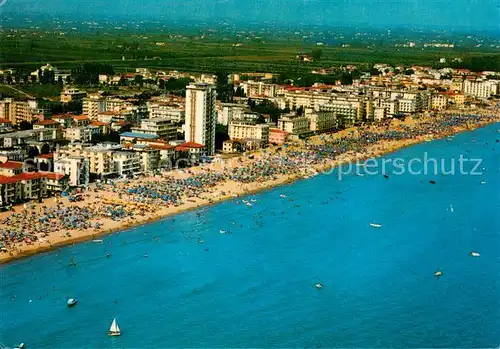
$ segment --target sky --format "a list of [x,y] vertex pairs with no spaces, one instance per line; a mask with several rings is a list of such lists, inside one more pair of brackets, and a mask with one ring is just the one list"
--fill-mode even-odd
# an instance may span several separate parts
[[417,27],[426,28],[431,27],[452,29],[487,30],[500,31],[500,0],[327,0],[0,0],[4,3],[0,10],[6,12],[52,14],[74,16],[80,18],[97,19],[105,17],[117,17],[125,19],[159,19],[209,21],[224,20],[238,24],[248,22],[272,22],[280,24],[309,24],[382,28],[401,27]]

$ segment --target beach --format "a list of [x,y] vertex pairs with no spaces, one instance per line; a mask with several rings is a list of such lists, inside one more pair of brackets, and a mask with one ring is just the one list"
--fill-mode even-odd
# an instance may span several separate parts
[[417,143],[450,136],[457,133],[474,129],[500,120],[500,114],[493,112],[484,112],[473,114],[446,113],[434,118],[409,118],[404,121],[394,120],[386,125],[374,125],[348,129],[332,134],[315,136],[306,142],[302,141],[293,142],[287,147],[272,147],[238,157],[190,168],[165,172],[162,176],[146,177],[124,181],[117,181],[112,184],[92,184],[89,190],[75,196],[51,198],[46,199],[41,203],[31,203],[15,206],[12,211],[0,213],[0,228],[3,250],[0,255],[0,262],[4,263],[19,258],[90,239],[98,241],[100,236],[144,224],[185,211],[227,200],[234,200],[243,205],[251,206],[253,204],[241,198],[246,195],[312,176],[343,164],[380,156]]

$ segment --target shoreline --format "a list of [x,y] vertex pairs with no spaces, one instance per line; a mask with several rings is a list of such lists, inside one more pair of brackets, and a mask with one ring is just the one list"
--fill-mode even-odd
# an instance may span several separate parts
[[[246,196],[273,189],[280,186],[293,183],[301,179],[307,179],[308,175],[303,174],[282,174],[275,179],[262,182],[240,183],[228,180],[213,187],[213,191],[205,193],[200,197],[192,198],[185,198],[184,202],[178,206],[170,207],[164,207],[153,213],[140,216],[127,217],[126,219],[117,221],[109,220],[103,229],[96,231],[92,228],[75,231],[74,236],[57,239],[53,243],[47,239],[45,243],[39,240],[34,244],[27,244],[17,245],[18,249],[12,254],[3,253],[0,257],[0,265],[35,255],[53,251],[66,246],[96,239],[100,237],[159,221],[168,217],[233,199],[238,200]],[[392,141],[382,141],[375,143],[361,152],[351,152],[343,153],[334,160],[330,160],[324,163],[312,166],[307,170],[312,170],[319,174],[332,170],[346,164],[371,158],[377,158],[423,142],[441,139],[460,133],[467,132],[500,122],[498,114],[494,119],[470,126],[469,125],[455,126],[445,132],[435,135]],[[217,194],[212,198],[206,198],[212,194]],[[83,200],[82,206],[88,203]],[[62,232],[58,231],[53,233],[55,235]]]

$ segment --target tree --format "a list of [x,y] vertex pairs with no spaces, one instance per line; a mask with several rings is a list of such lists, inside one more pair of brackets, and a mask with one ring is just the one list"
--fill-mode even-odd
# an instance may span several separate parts
[[143,76],[141,75],[135,75],[134,80],[135,84],[136,84],[141,87],[143,86],[144,80]]
[[405,71],[405,75],[413,75],[414,73],[415,72],[411,69],[406,69]]
[[28,158],[33,159],[37,156],[39,155],[39,151],[37,147],[35,146],[30,146],[28,150]]
[[51,149],[49,144],[45,143],[44,143],[41,148],[41,154],[47,154],[51,152]]
[[165,80],[161,79],[159,79],[158,84],[160,90],[164,90],[165,88]]
[[352,75],[349,73],[343,72],[340,78],[342,85],[352,85],[353,81]]
[[318,61],[319,60],[321,59],[323,52],[321,48],[314,48],[312,51],[312,55],[313,59]]
[[66,80],[66,84],[71,84],[72,83],[72,79],[70,75],[68,75],[65,80]]
[[58,85],[62,86],[63,84],[63,80],[62,76],[58,76],[58,80],[57,81]]
[[223,102],[230,102],[234,99],[233,98],[234,87],[232,83],[230,85],[228,82],[228,76],[227,72],[222,71],[217,73],[217,86],[216,84],[217,92],[217,97]]
[[19,125],[20,130],[26,130],[33,129],[33,125],[30,123],[26,121],[21,121],[21,123]]
[[245,97],[245,93],[243,88],[240,86],[238,86],[236,90],[234,95],[237,97],[241,97],[239,98]]
[[298,116],[302,116],[304,112],[304,110],[303,106],[299,106],[301,107],[297,108],[296,113]]
[[229,135],[228,134],[228,130],[227,126],[222,125],[218,124],[217,126],[216,124],[215,141],[215,148],[218,149],[222,149],[223,146],[223,142],[230,139]]

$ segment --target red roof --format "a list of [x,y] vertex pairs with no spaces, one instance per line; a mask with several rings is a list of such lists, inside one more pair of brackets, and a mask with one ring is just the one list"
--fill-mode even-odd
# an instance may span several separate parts
[[46,120],[38,121],[38,122],[34,124],[37,125],[56,125],[59,123],[55,121],[50,119],[48,119]]
[[0,163],[0,168],[15,169],[21,169],[23,168],[23,164],[22,162],[12,161],[7,161],[3,163]]
[[99,115],[115,115],[119,113],[112,111],[103,111],[105,112],[100,112]]
[[55,153],[50,153],[46,154],[42,154],[35,156],[38,158],[48,159],[53,158],[54,154]]
[[63,174],[51,172],[40,172],[41,176],[42,176],[45,178],[53,180],[59,180],[65,177],[65,175]]
[[74,115],[72,114],[58,114],[56,115],[52,115],[52,119],[69,119],[73,118]]
[[288,132],[278,129],[270,129],[269,132],[272,133],[270,132],[277,133],[288,133]]
[[6,184],[18,182],[25,180],[30,180],[43,178],[45,176],[41,173],[37,172],[26,172],[13,176],[0,176],[0,184]]
[[177,148],[176,146],[174,150],[177,151],[189,151],[190,148],[182,147],[183,146],[178,146]]
[[11,121],[7,119],[3,118],[0,118],[0,123],[11,123]]
[[170,145],[164,145],[154,144],[150,144],[151,147],[155,149],[166,150],[170,150],[175,148],[174,146]]
[[77,115],[73,116],[73,119],[76,120],[80,121],[87,120],[89,119],[88,115]]
[[94,126],[108,126],[109,124],[109,123],[97,121],[92,121],[90,124]]
[[186,142],[182,144],[178,147],[191,148],[205,148],[205,146],[204,145],[193,142]]

